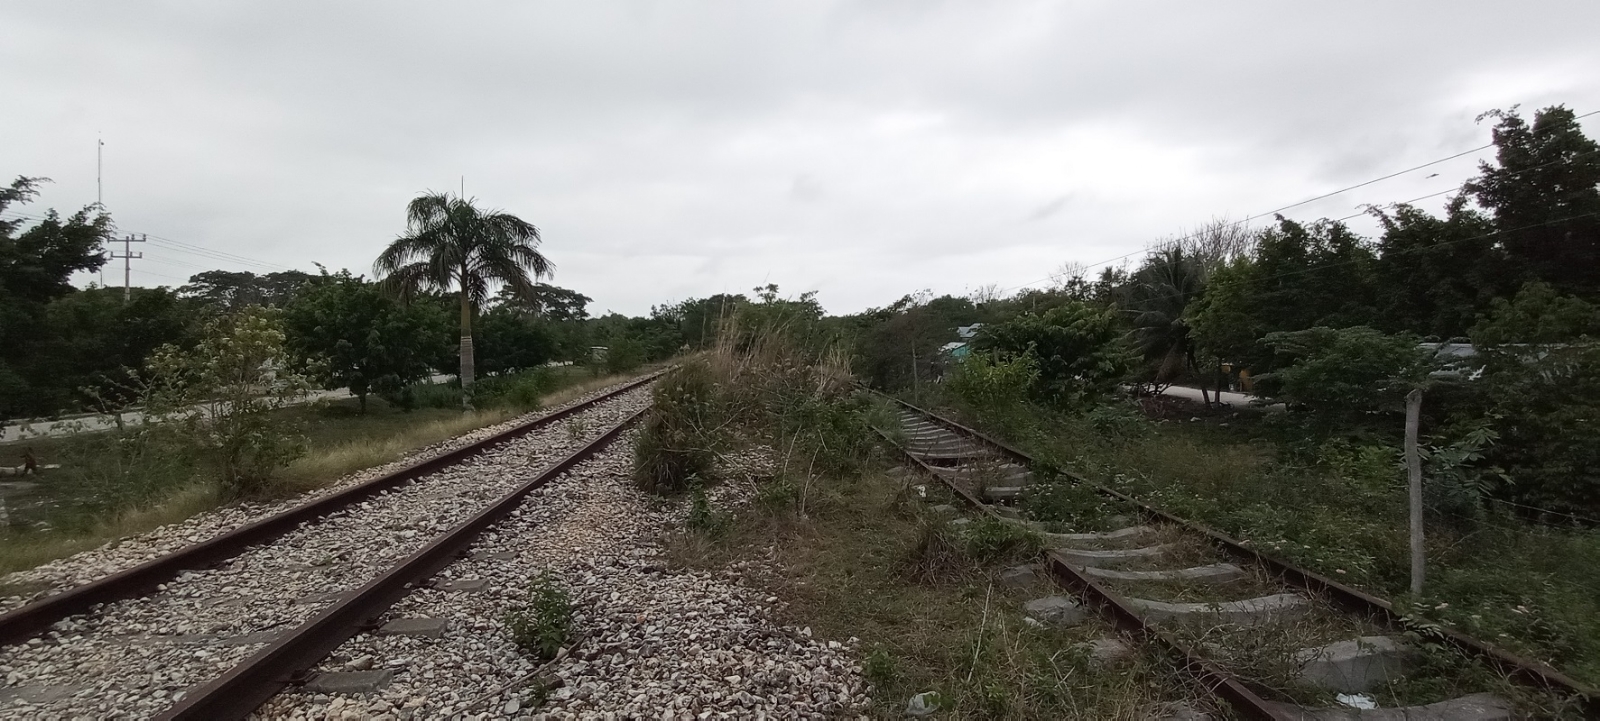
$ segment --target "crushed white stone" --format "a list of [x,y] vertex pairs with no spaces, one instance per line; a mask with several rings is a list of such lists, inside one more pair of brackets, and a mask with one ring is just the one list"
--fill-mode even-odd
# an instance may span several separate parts
[[253,548],[215,569],[187,572],[149,596],[108,605],[90,614],[64,619],[44,636],[24,644],[0,647],[0,691],[26,689],[33,693],[0,693],[0,719],[149,717],[165,709],[187,689],[210,680],[255,651],[274,636],[301,623],[329,603],[328,594],[358,587],[503,493],[533,477],[542,468],[648,404],[649,387],[630,392],[445,469],[304,526],[268,544]]
[[556,410],[581,404],[616,389],[614,384],[582,396],[557,409],[530,413],[415,450],[399,460],[350,474],[323,488],[283,501],[242,503],[199,514],[183,521],[163,526],[141,534],[111,541],[99,547],[46,563],[34,568],[0,576],[0,587],[37,589],[26,595],[0,595],[0,614],[35,600],[105,577],[189,545],[204,541],[263,518],[376,478],[427,457],[464,447]]
[[[361,634],[345,644],[321,665],[324,671],[351,670],[368,659],[399,671],[389,687],[367,695],[281,694],[258,711],[257,719],[373,718],[378,719],[488,718],[579,719],[837,718],[858,716],[870,701],[857,659],[857,639],[824,640],[774,620],[771,610],[780,600],[759,590],[739,567],[718,573],[670,571],[661,557],[661,530],[682,524],[684,509],[653,502],[628,483],[633,432],[608,450],[538,491],[515,514],[486,533],[478,548],[512,554],[506,559],[483,553],[442,570],[439,580],[486,579],[489,586],[475,594],[423,589],[400,601],[387,616],[448,618],[450,630],[440,639]],[[557,682],[543,701],[527,687],[494,694],[470,709],[466,706],[539,666],[516,651],[500,617],[523,598],[528,581],[546,571],[569,592],[578,611],[573,631],[581,640],[569,656],[545,671]],[[713,495],[743,494],[746,484],[717,485]],[[733,460],[758,468],[771,459],[758,457]]]

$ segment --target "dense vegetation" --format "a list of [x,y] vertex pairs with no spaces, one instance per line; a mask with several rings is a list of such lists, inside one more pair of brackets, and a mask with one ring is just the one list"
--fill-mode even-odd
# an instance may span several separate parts
[[[840,331],[853,339],[858,369],[876,387],[893,391],[957,390],[975,400],[1006,397],[1004,375],[1025,379],[1027,401],[1061,411],[1087,412],[1127,383],[1148,390],[1179,381],[1206,389],[1248,387],[1289,404],[1301,447],[1333,436],[1392,446],[1397,435],[1401,398],[1413,387],[1426,390],[1424,433],[1440,448],[1478,437],[1483,448],[1461,462],[1475,508],[1500,500],[1560,513],[1600,519],[1600,435],[1592,431],[1600,401],[1591,387],[1600,371],[1593,343],[1600,327],[1600,145],[1584,136],[1571,110],[1556,106],[1535,113],[1531,123],[1514,112],[1489,112],[1497,155],[1437,216],[1410,205],[1372,208],[1382,235],[1366,239],[1335,218],[1303,223],[1281,217],[1255,233],[1236,223],[1214,222],[1179,237],[1159,240],[1138,265],[1106,269],[1095,278],[1068,273],[1052,286],[1007,297],[907,297],[889,307],[835,320]],[[967,345],[976,358],[959,365],[939,347],[958,340],[957,326],[983,324]],[[1436,352],[1438,342],[1472,343],[1471,358]]]

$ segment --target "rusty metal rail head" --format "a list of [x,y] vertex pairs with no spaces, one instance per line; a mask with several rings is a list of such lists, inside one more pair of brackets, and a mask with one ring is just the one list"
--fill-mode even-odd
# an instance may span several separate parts
[[607,430],[602,436],[540,472],[534,479],[502,496],[495,503],[452,528],[379,577],[352,592],[208,684],[193,691],[158,718],[163,720],[204,721],[245,718],[263,703],[293,683],[296,676],[308,670],[411,591],[414,586],[450,564],[475,541],[482,532],[515,510],[527,495],[606,447],[646,412],[644,408]]
[[[1102,494],[1132,505],[1149,519],[1179,527],[1204,536],[1224,551],[1248,563],[1256,564],[1284,582],[1318,596],[1348,610],[1373,617],[1392,627],[1404,627],[1407,621],[1389,601],[1263,553],[1209,526],[1183,518],[1091,481],[1080,475],[1060,469],[1065,476]],[[1524,658],[1452,629],[1440,628],[1440,632],[1445,641],[1459,650],[1488,664],[1517,683],[1572,697],[1586,718],[1600,718],[1600,691],[1540,661]],[[1037,463],[1030,455],[988,435],[953,420],[894,397],[878,393],[884,397],[955,431],[985,443],[1014,460],[1031,465]],[[975,497],[962,493],[971,502],[976,502]],[[1083,578],[1092,586],[1093,580]]]
[[[1108,616],[1120,631],[1154,645],[1172,658],[1191,680],[1230,705],[1244,718],[1266,721],[1289,721],[1289,717],[1284,715],[1234,677],[1204,657],[1186,647],[1175,638],[1153,626],[1146,624],[1136,612],[1096,581],[1078,572],[1052,551],[1046,554],[1048,569],[1059,584]],[[934,467],[895,444],[905,458],[931,476],[937,479],[971,506],[1001,522],[1005,520],[969,491],[950,479],[936,472]],[[889,440],[888,436],[879,430],[880,435]]]
[[83,585],[47,597],[0,615],[0,644],[19,643],[48,630],[51,625],[65,617],[90,612],[95,606],[145,595],[183,571],[209,567],[233,557],[252,546],[272,540],[308,522],[464,460],[473,455],[614,398],[653,380],[661,371],[630,382],[594,398],[539,417],[459,449],[432,456],[382,476],[301,505]]

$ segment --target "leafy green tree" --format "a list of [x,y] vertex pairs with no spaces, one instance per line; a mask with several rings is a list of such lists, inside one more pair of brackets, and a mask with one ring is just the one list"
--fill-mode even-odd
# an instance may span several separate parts
[[1384,228],[1375,269],[1376,279],[1384,291],[1379,295],[1377,324],[1390,331],[1408,331],[1446,339],[1463,336],[1492,299],[1507,288],[1506,256],[1495,240],[1491,219],[1467,207],[1465,196],[1457,196],[1448,203],[1444,217],[1435,217],[1413,206],[1401,205],[1390,211],[1375,208],[1372,212]]
[[1319,326],[1348,327],[1369,321],[1375,313],[1377,286],[1373,269],[1376,258],[1369,244],[1342,223],[1323,219],[1307,225],[1285,219],[1279,216],[1277,226],[1263,231],[1258,238],[1254,273],[1251,278],[1256,304],[1264,325],[1269,331],[1294,331]]
[[1472,329],[1471,338],[1479,353],[1473,360],[1482,366],[1481,379],[1471,384],[1467,405],[1455,415],[1492,426],[1501,438],[1485,455],[1487,464],[1503,468],[1512,483],[1496,490],[1498,496],[1522,505],[1591,517],[1600,517],[1600,370],[1600,307],[1570,295],[1564,295],[1548,283],[1530,282],[1512,299],[1496,298],[1489,313]]
[[1263,319],[1257,314],[1253,290],[1257,269],[1252,259],[1244,257],[1218,268],[1210,275],[1205,293],[1185,308],[1184,312],[1198,356],[1207,359],[1208,365],[1225,363],[1248,366],[1258,362],[1260,367],[1267,367],[1271,359],[1259,360],[1263,355],[1259,340],[1266,332]]
[[1471,329],[1471,339],[1477,345],[1490,347],[1507,344],[1557,344],[1578,341],[1585,337],[1600,338],[1600,308],[1577,297],[1561,295],[1552,285],[1539,282],[1525,284],[1513,299],[1494,298],[1490,312]]
[[494,299],[494,305],[525,313],[534,317],[555,322],[581,321],[590,317],[586,307],[594,300],[578,292],[544,283],[534,283],[525,295],[519,294],[513,286],[504,286]]
[[869,310],[857,317],[857,327],[853,332],[856,366],[874,386],[892,390],[913,388],[915,379],[921,381],[937,377],[947,359],[941,357],[939,348],[958,339],[957,328],[977,323],[984,317],[970,299],[947,295],[933,298],[923,295],[906,295],[886,308]]
[[73,405],[103,411],[118,411],[136,401],[137,372],[156,349],[169,344],[185,348],[193,345],[199,322],[193,307],[166,288],[133,288],[127,303],[120,288],[93,287],[56,298],[46,309],[49,326],[56,332],[38,346],[37,354],[54,359],[53,377],[58,387],[74,392]]
[[533,293],[533,280],[553,274],[554,266],[537,250],[542,238],[536,226],[506,212],[479,209],[472,201],[442,193],[428,193],[413,200],[407,207],[408,232],[381,252],[373,267],[391,289],[406,296],[420,291],[457,292],[460,304],[460,374],[464,407],[471,409],[474,366],[472,323],[475,308],[488,300],[492,286],[508,286],[525,297]]
[[1128,373],[1131,359],[1123,343],[1123,332],[1115,310],[1097,308],[1084,302],[1071,302],[1040,314],[1025,313],[1003,323],[985,325],[972,343],[977,351],[998,353],[1011,357],[1031,355],[1037,363],[1038,375],[1032,395],[1039,401],[1063,407],[1070,407],[1111,392]]
[[544,365],[554,358],[557,350],[555,337],[550,329],[553,324],[538,318],[529,313],[519,311],[508,305],[501,305],[481,314],[478,327],[481,340],[478,347],[478,366],[487,373],[500,374],[534,368]]
[[1309,411],[1324,421],[1332,423],[1358,422],[1368,414],[1401,409],[1407,392],[1425,384],[1432,366],[1430,352],[1420,347],[1416,338],[1409,334],[1388,335],[1367,326],[1340,328],[1317,327],[1299,331],[1269,333],[1263,341],[1281,357],[1277,369],[1258,378],[1261,389],[1276,398]]
[[[72,388],[61,384],[56,374],[59,357],[41,352],[41,346],[58,335],[50,324],[46,308],[51,302],[76,292],[69,282],[73,273],[98,269],[106,262],[100,246],[112,231],[111,218],[94,205],[63,218],[53,210],[46,211],[44,218],[25,228],[26,220],[0,220],[0,421],[21,414],[51,414],[67,406],[72,396]],[[38,185],[48,179],[19,177],[8,187],[0,188],[0,211],[36,198]]]
[[1492,132],[1499,164],[1480,163],[1481,176],[1464,187],[1466,191],[1493,214],[1500,241],[1510,259],[1531,278],[1547,282],[1563,292],[1592,298],[1600,294],[1600,145],[1584,135],[1574,113],[1561,105],[1537,111],[1530,125],[1515,111],[1491,111],[1481,116],[1498,120]]
[[1341,223],[1325,220],[1306,225],[1279,217],[1276,226],[1262,231],[1257,237],[1254,254],[1219,265],[1208,280],[1206,293],[1188,314],[1203,354],[1262,373],[1271,369],[1277,357],[1258,341],[1269,333],[1299,331],[1319,326],[1346,327],[1371,322],[1376,314],[1378,287],[1375,271],[1376,257],[1366,242]]
[[695,349],[706,349],[714,343],[723,324],[734,317],[741,307],[749,303],[749,298],[742,294],[717,294],[706,298],[689,299],[673,305],[663,305],[652,308],[651,316],[675,326],[683,344]]
[[316,368],[326,389],[347,388],[359,399],[361,412],[365,413],[369,393],[391,393],[429,376],[430,361],[450,346],[447,318],[433,304],[401,304],[374,284],[345,271],[338,274],[325,274],[308,284],[284,310],[283,319],[289,349],[307,365]]
[[270,305],[282,307],[291,301],[301,287],[316,277],[310,274],[296,270],[269,273],[261,275],[246,271],[209,270],[194,275],[178,291],[182,297],[195,301],[218,312],[233,312],[250,305]]

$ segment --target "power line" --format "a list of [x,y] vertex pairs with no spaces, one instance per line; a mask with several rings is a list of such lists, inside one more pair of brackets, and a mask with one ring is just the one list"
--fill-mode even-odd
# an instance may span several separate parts
[[254,267],[267,270],[293,270],[290,267],[229,253],[178,242],[156,236],[150,236],[151,242],[159,246],[175,252],[185,253],[217,261]]
[[[1493,143],[1459,152],[1450,156],[1425,163],[1300,201],[1263,213],[1259,213],[1229,224],[1229,227],[1243,225],[1251,221],[1276,214],[1282,211],[1334,196],[1437,164],[1495,147]],[[1148,252],[1150,248],[1145,248],[1084,266],[1085,270]],[[1002,289],[998,292],[1003,293],[1051,280],[1051,275],[1015,286]],[[1459,187],[1420,197],[1406,203],[1413,202],[1457,190]],[[1574,116],[1574,121],[1600,114],[1600,109]],[[1170,242],[1179,242],[1196,237],[1200,233],[1192,233],[1174,239]],[[1543,166],[1537,166],[1520,172],[1526,172]],[[1343,219],[1357,218],[1361,214],[1357,214]]]
[[[140,234],[153,244],[163,246],[172,251],[186,253],[219,261],[249,265],[271,270],[294,270],[294,268],[229,252],[216,250],[152,234]],[[47,220],[47,216],[25,213],[8,209],[0,212],[0,215],[10,215],[20,219],[40,222]]]

